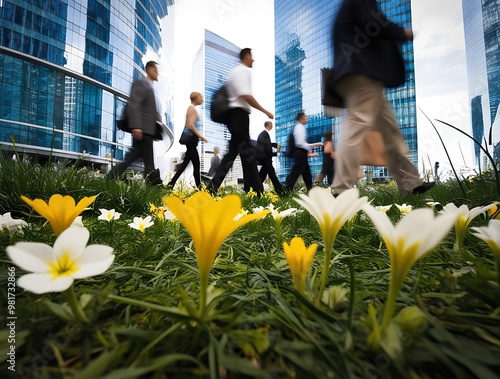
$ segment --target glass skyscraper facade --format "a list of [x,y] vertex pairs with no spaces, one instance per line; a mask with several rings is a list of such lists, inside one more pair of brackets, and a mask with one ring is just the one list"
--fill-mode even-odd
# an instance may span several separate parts
[[[26,0],[22,1],[2,0],[0,4],[0,141],[3,151],[11,151],[15,142],[18,151],[31,154],[39,161],[50,155],[62,158],[75,159],[85,153],[88,161],[106,163],[110,157],[121,160],[131,143],[131,135],[118,130],[115,125],[116,119],[120,117],[133,79],[145,76],[144,65],[147,60],[153,60],[163,63],[160,53],[162,45],[161,28],[174,0],[86,0],[82,1],[64,0]],[[168,126],[173,127],[169,111],[171,107],[167,99],[164,103],[164,120]]]
[[[202,134],[210,141],[206,144],[201,142],[198,147],[200,153],[201,171],[207,173],[210,167],[210,160],[213,154],[213,150],[216,145],[220,148],[220,158],[227,152],[228,142],[231,136],[226,126],[212,121],[210,117],[210,109],[209,105],[214,94],[227,80],[232,69],[240,63],[239,55],[241,48],[216,34],[205,29],[205,37],[199,49],[193,62],[193,69],[192,74],[194,87],[203,89],[203,93],[205,101],[200,107],[200,114],[202,122]],[[243,177],[241,163],[239,156],[225,178],[226,183],[236,183],[237,179]]]
[[[327,117],[321,103],[321,69],[333,65],[332,31],[334,19],[341,5],[342,0],[319,0],[314,2],[302,0],[292,0],[285,2],[275,1],[275,56],[276,136],[277,142],[286,146],[288,136],[293,130],[297,113],[303,111],[309,116],[308,131],[309,142],[321,141],[325,131],[330,130],[334,131],[334,143],[339,140],[342,117]],[[401,47],[406,67],[406,83],[399,87],[387,90],[386,93],[404,137],[410,149],[410,159],[418,168],[415,81],[412,43],[406,43]],[[388,18],[404,27],[411,27],[411,5],[410,0],[397,1],[393,0],[380,0],[379,5]],[[283,181],[293,165],[293,160],[280,155],[277,173]],[[321,169],[322,151],[318,149],[319,156],[308,160],[314,177]],[[373,168],[373,177],[387,177],[387,168]]]
[[[468,87],[471,110],[471,119],[474,136],[479,136],[481,128],[483,138],[477,139],[482,142],[486,141],[486,147],[491,151],[495,151],[496,159],[500,159],[500,49],[500,0],[464,0],[462,3],[465,39]],[[475,149],[476,160],[483,168],[488,161],[481,150]]]

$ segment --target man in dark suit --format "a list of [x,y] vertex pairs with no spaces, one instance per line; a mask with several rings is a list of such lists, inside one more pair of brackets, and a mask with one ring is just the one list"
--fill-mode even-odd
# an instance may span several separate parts
[[158,70],[156,62],[150,61],[145,65],[146,78],[135,80],[132,85],[129,100],[127,105],[125,117],[129,118],[129,129],[133,137],[133,142],[132,149],[126,156],[124,161],[110,171],[109,176],[114,177],[121,176],[126,169],[134,162],[139,159],[142,159],[144,164],[144,175],[147,183],[152,184],[162,184],[158,169],[156,171],[154,165],[153,142],[156,139],[161,139],[161,117],[157,105],[155,94],[153,87],[153,82],[158,80]]
[[[264,124],[265,130],[259,134],[256,145],[257,157],[258,162],[262,165],[259,173],[260,179],[263,183],[268,175],[278,196],[283,193],[283,188],[276,175],[276,173],[272,163],[273,156],[277,156],[277,154],[280,150],[281,146],[276,143],[272,143],[269,134],[273,127],[273,123],[267,120]],[[273,152],[273,148],[275,148],[276,152]]]
[[399,191],[403,195],[410,193],[423,193],[435,183],[422,183],[417,170],[407,157],[408,150],[393,113],[384,95],[384,87],[395,87],[404,83],[404,64],[397,44],[414,39],[412,29],[402,27],[388,20],[378,7],[376,0],[344,0],[335,20],[333,31],[334,65],[332,77],[328,90],[340,98],[347,109],[335,162],[335,176],[332,186],[335,192],[340,193],[352,187],[358,179],[359,163],[359,150],[366,131],[370,129],[378,131],[382,134],[390,173],[397,183]]
[[214,175],[219,166],[221,162],[221,160],[219,156],[220,150],[221,149],[217,146],[215,146],[214,149],[212,159],[211,157],[210,167],[207,175],[211,177]]

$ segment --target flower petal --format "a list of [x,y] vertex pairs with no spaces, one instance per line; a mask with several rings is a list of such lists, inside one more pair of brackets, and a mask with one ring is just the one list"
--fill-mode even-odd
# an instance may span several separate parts
[[86,278],[104,273],[110,267],[116,257],[112,254],[113,248],[103,245],[88,245],[75,263],[79,269],[72,276],[76,279]]
[[72,211],[71,217],[70,215],[69,218],[71,222],[72,222],[76,216],[80,215],[82,212],[88,208],[90,204],[92,204],[95,200],[97,196],[95,196],[97,195],[89,197],[85,197],[79,201],[75,208]]
[[434,218],[425,229],[425,236],[421,236],[422,244],[416,254],[420,256],[424,254],[432,249],[439,244],[448,233],[452,227],[455,221],[459,214],[450,212],[449,214],[441,215]]
[[36,272],[48,272],[50,268],[48,262],[55,262],[55,256],[52,247],[42,243],[30,242],[19,242],[12,246],[8,246],[6,249],[7,254],[14,264],[27,271]]
[[331,192],[319,187],[314,187],[309,191],[308,195],[302,194],[299,195],[300,199],[293,199],[298,203],[311,213],[311,214],[319,223],[323,220],[325,211],[327,214],[333,208],[332,206],[335,201],[335,199],[331,193]]
[[374,208],[371,204],[368,203],[363,206],[362,210],[366,213],[371,220],[378,232],[382,239],[387,242],[386,240],[390,241],[391,245],[396,243],[396,239],[394,227],[387,215],[383,212],[380,212]]
[[84,250],[87,244],[89,237],[89,231],[83,227],[71,226],[63,231],[59,236],[55,242],[53,251],[56,257],[56,259],[67,253],[69,254],[68,258],[72,260],[76,259]]
[[493,202],[492,204],[482,207],[476,207],[470,210],[469,214],[468,215],[469,220],[471,220],[478,216],[480,214],[485,213],[491,208],[496,205]]
[[68,276],[59,276],[52,280],[52,275],[48,274],[36,273],[31,274],[27,274],[19,278],[17,282],[18,286],[36,294],[41,294],[51,292],[61,292],[66,290],[70,287],[73,282],[73,278]]

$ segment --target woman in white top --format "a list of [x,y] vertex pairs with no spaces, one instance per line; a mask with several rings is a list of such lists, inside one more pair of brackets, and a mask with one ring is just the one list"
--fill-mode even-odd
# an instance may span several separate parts
[[192,162],[193,166],[193,172],[195,183],[198,188],[201,188],[200,160],[197,148],[199,139],[206,143],[209,141],[200,132],[197,127],[199,127],[199,117],[195,107],[203,103],[203,98],[200,92],[192,92],[190,96],[191,103],[187,110],[185,127],[182,133],[190,133],[193,137],[186,144],[186,152],[184,160],[174,176],[170,181],[167,186],[173,188],[177,180],[184,171],[189,163]]

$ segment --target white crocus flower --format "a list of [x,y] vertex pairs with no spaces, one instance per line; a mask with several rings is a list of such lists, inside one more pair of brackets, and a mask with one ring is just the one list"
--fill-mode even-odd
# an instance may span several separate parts
[[13,219],[11,215],[11,212],[7,212],[2,215],[0,215],[0,230],[5,229],[7,229],[10,233],[23,227],[27,225],[27,222],[23,220],[19,219]]
[[318,187],[314,187],[310,190],[308,195],[300,194],[300,199],[295,199],[295,201],[304,207],[317,221],[322,232],[323,240],[325,249],[323,270],[320,287],[317,295],[316,302],[319,302],[325,288],[330,264],[331,254],[334,242],[339,231],[346,221],[355,215],[368,201],[367,197],[359,197],[359,191],[355,188],[344,191],[336,197],[333,196],[330,190]]
[[395,306],[396,298],[408,272],[416,262],[440,243],[449,231],[459,214],[451,212],[435,217],[433,209],[427,208],[416,209],[405,216],[394,226],[386,214],[378,211],[372,206],[368,204],[363,207],[364,211],[372,221],[380,236],[386,245],[391,263],[391,277],[389,291],[381,327],[382,332],[389,325]]
[[399,210],[402,215],[410,213],[412,210],[412,206],[405,203],[401,204],[403,205],[395,204],[396,206]]
[[386,213],[389,211],[392,206],[392,203],[391,205],[381,206],[375,206],[375,209],[381,212]]
[[83,220],[82,216],[77,216],[73,221],[71,225],[71,226],[84,227]]
[[497,272],[497,281],[500,287],[500,219],[491,219],[486,227],[476,227],[470,228],[474,231],[472,234],[486,242],[491,249],[493,253],[496,264]]
[[256,206],[258,207],[254,207],[252,210],[253,213],[258,213],[264,210],[264,209],[268,209],[266,208],[265,208],[262,206]]
[[174,214],[168,209],[166,209],[163,215],[163,216],[165,220],[174,221],[176,218]]
[[115,211],[115,209],[108,210],[106,209],[100,209],[101,215],[99,216],[98,217],[99,220],[104,220],[109,222],[113,220],[117,220],[120,218],[121,214],[121,213]]
[[144,218],[138,217],[134,217],[133,222],[128,224],[131,228],[139,230],[143,233],[145,232],[145,229],[153,225],[154,223],[151,216],[147,216]]
[[98,275],[106,271],[114,261],[113,248],[103,245],[87,245],[89,237],[89,231],[85,228],[72,226],[61,233],[55,242],[53,247],[42,243],[32,242],[19,242],[12,246],[8,246],[6,250],[9,257],[17,266],[32,273],[21,276],[18,280],[18,286],[37,294],[52,292],[61,292],[67,290],[72,284],[75,279],[80,279]]
[[359,191],[355,188],[344,191],[336,197],[333,196],[330,190],[318,187],[314,187],[310,190],[308,195],[300,194],[300,199],[294,200],[310,212],[312,216],[316,219],[322,232],[323,238],[325,243],[325,247],[332,246],[338,232],[345,222],[360,210],[368,201],[367,197],[359,197]]
[[291,208],[281,211],[280,212],[278,208],[275,208],[273,204],[271,204],[267,207],[271,212],[272,217],[276,220],[280,220],[288,216],[295,214],[298,210],[297,208]]
[[233,219],[233,221],[238,221],[240,219],[244,216],[248,214],[248,211],[243,209],[241,209],[241,210],[238,214],[237,213]]
[[427,202],[426,205],[434,209],[437,207],[439,207],[441,204],[438,202]]
[[468,205],[462,205],[459,207],[452,203],[448,203],[443,207],[442,214],[449,213],[457,213],[457,211],[459,215],[455,222],[455,226],[456,240],[454,246],[455,251],[459,251],[462,249],[463,243],[468,226],[469,228],[470,223],[475,217],[488,211],[491,207],[495,206],[495,203],[482,207],[476,207],[469,210]]

